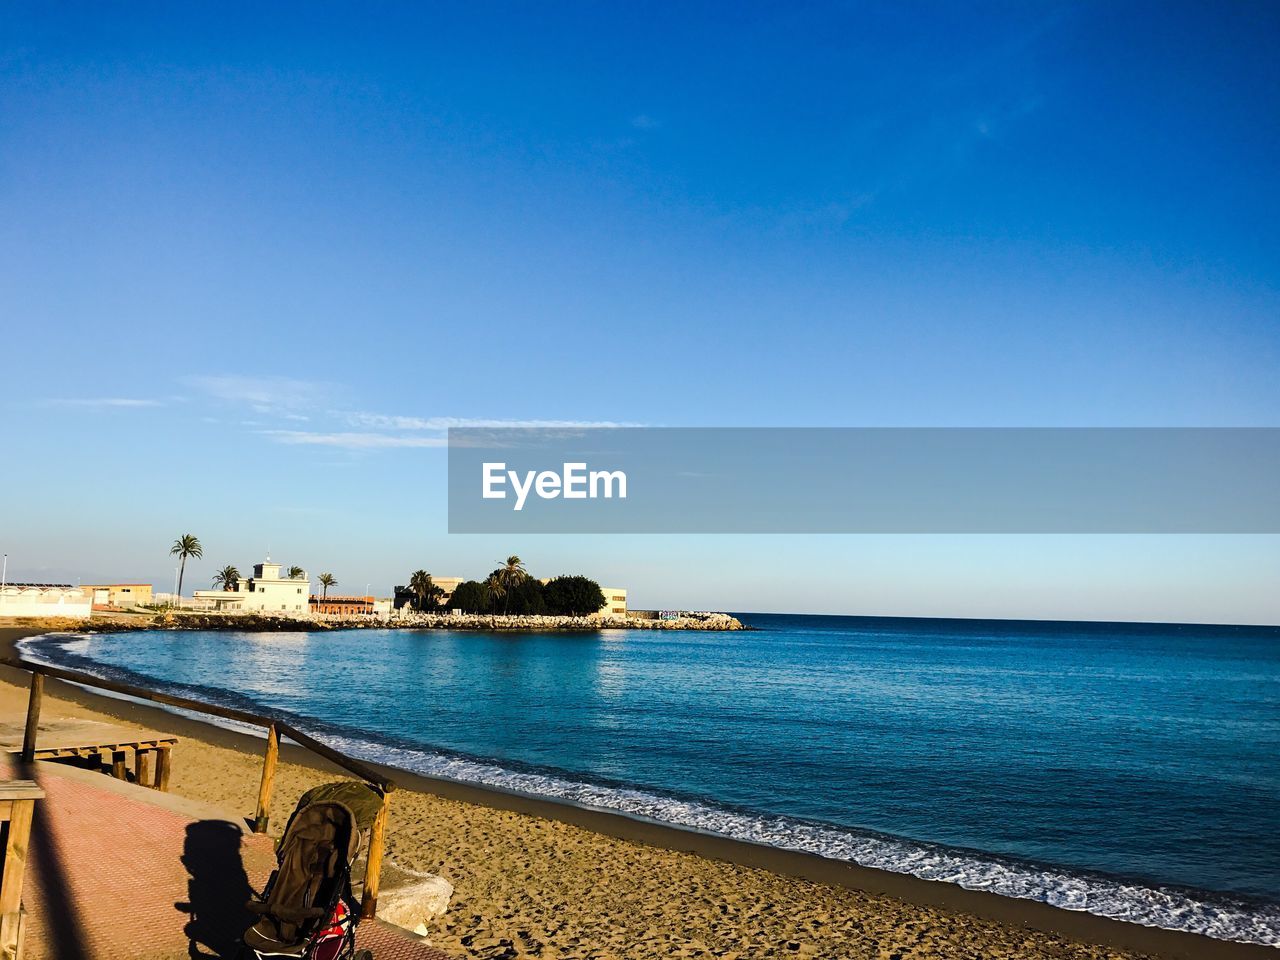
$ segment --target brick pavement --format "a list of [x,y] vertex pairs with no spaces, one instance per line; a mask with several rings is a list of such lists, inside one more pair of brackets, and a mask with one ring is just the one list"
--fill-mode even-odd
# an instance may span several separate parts
[[[48,795],[37,804],[24,897],[26,911],[26,960],[162,960],[195,957],[237,957],[238,937],[252,919],[243,906],[253,887],[260,889],[275,862],[271,838],[244,833],[235,821],[196,813],[195,804],[158,795],[145,789],[43,762],[37,764],[36,777]],[[448,956],[389,925],[372,920],[358,927],[358,948],[372,950],[376,960],[449,960]]]

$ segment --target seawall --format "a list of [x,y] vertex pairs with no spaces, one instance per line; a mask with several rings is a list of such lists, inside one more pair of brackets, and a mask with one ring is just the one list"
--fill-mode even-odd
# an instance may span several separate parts
[[727,613],[665,620],[624,617],[594,617],[451,614],[415,614],[387,619],[376,617],[284,617],[247,613],[243,614],[174,611],[154,614],[136,614],[95,617],[91,619],[54,618],[6,621],[3,625],[28,627],[50,631],[85,631],[108,632],[149,629],[254,631],[309,631],[351,629],[412,629],[469,630],[489,632],[588,632],[613,629],[729,631],[749,629]]

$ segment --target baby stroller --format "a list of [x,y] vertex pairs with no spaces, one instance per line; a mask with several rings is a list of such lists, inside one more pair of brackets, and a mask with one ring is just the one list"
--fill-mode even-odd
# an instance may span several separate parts
[[360,906],[352,890],[352,867],[361,852],[364,840],[383,801],[374,789],[362,783],[340,782],[315,787],[301,797],[277,846],[277,865],[260,897],[247,903],[249,911],[261,917],[243,934],[242,960],[267,960],[271,958],[299,958],[303,960],[373,960],[370,951],[355,952],[355,930],[360,918]]

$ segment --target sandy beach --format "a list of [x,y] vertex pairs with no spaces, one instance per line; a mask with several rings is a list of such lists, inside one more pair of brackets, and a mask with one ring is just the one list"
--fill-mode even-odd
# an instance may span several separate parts
[[[626,818],[400,773],[391,809],[384,890],[421,872],[440,874],[456,888],[448,913],[429,928],[428,941],[456,955],[488,958],[757,957],[802,956],[885,960],[995,958],[1269,957],[1276,951],[1141,927],[857,867],[632,821]],[[259,775],[261,740],[147,707],[99,696],[55,681],[46,686],[44,717],[100,719],[165,729],[178,735],[171,790],[246,815],[253,809]],[[335,777],[307,752],[285,745],[272,803],[271,826],[278,831],[299,795],[310,786]],[[26,675],[8,668],[0,669],[0,719],[21,720],[27,704]],[[12,656],[13,642],[31,630],[0,630],[2,653]]]

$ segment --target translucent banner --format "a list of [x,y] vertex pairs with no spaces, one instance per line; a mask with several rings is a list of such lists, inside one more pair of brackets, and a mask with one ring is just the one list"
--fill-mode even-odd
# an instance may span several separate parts
[[1280,533],[1280,428],[456,428],[449,431],[449,531],[457,533]]

